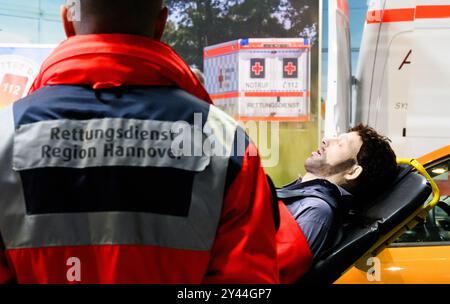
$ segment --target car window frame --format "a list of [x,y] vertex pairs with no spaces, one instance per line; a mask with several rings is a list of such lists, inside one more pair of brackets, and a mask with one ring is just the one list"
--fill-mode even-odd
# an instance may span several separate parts
[[[390,244],[387,248],[411,247],[427,247],[446,246],[450,246],[450,240],[446,241],[432,241],[426,242],[428,241],[420,242],[404,242],[400,243],[394,242]],[[435,167],[446,162],[450,165],[450,155],[446,155],[446,156],[440,158],[427,164],[424,166],[427,171],[434,167]],[[433,219],[435,222],[435,208],[440,208],[436,205],[432,210],[429,211],[433,213]],[[412,229],[413,231],[417,226]],[[449,172],[448,168],[447,166],[447,171]],[[428,204],[430,200],[427,200]],[[450,220],[450,216],[449,214],[449,218]],[[399,238],[401,237],[400,235]]]

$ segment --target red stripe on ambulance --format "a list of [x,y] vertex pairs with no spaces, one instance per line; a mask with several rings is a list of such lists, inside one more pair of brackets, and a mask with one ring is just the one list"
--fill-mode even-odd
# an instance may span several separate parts
[[366,21],[368,24],[381,23],[408,22],[414,21],[416,19],[443,19],[450,18],[450,5],[434,5],[430,6],[418,6],[415,8],[389,9],[383,10],[376,10],[368,11]]

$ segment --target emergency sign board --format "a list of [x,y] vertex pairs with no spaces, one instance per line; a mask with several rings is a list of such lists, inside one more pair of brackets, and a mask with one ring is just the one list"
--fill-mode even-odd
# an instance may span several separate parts
[[283,61],[283,77],[286,78],[298,78],[298,58],[284,58]]
[[258,58],[256,59],[251,59],[250,67],[251,78],[265,79],[266,77],[266,70],[265,59],[263,58]]
[[0,109],[26,96],[35,78],[39,72],[40,67],[42,63],[51,53],[55,46],[51,45],[38,45],[6,44],[0,44]]
[[296,38],[284,38],[282,39],[242,39],[207,47],[204,51],[204,63],[205,85],[215,104],[229,114],[239,120],[297,121],[310,121],[310,54],[311,46],[308,39]]

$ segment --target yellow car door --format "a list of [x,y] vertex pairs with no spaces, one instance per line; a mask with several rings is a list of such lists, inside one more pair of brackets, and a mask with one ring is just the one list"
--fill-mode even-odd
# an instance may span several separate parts
[[369,270],[365,272],[353,267],[335,282],[339,284],[358,284],[379,283],[396,284],[407,283],[411,284],[430,283],[445,283],[450,284],[450,183],[448,170],[450,162],[450,155],[430,164],[426,170],[437,183],[441,191],[441,201],[428,215],[425,221],[403,235],[393,244],[382,252],[374,259],[368,261]]

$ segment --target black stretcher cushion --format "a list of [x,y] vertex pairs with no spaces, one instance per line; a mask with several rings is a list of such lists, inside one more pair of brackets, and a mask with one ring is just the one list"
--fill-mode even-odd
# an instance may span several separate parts
[[431,193],[431,188],[424,177],[414,172],[408,167],[400,167],[398,176],[392,185],[384,192],[379,195],[371,202],[365,204],[367,207],[361,211],[355,219],[344,227],[342,239],[339,243],[315,264],[309,273],[304,276],[298,283],[304,283],[325,284],[332,283],[340,277],[344,271],[350,267],[370,249],[379,239],[382,236],[396,227],[424,204]]

